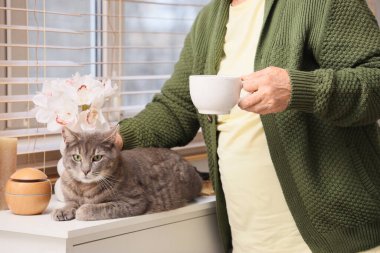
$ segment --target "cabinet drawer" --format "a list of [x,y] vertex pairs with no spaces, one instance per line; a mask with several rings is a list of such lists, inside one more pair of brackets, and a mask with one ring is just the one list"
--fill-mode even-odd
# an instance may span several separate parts
[[199,217],[151,228],[130,233],[122,234],[107,238],[74,245],[73,250],[74,253],[160,253],[218,253],[222,252],[222,247],[219,239],[215,214],[213,214]]

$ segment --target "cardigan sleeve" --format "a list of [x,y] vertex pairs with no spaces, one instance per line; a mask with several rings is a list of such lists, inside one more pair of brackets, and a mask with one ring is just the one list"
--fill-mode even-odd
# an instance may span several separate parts
[[185,145],[193,139],[199,128],[196,111],[191,101],[189,93],[188,80],[189,76],[192,72],[192,67],[194,63],[192,45],[192,30],[185,40],[183,49],[182,49],[179,60],[176,64],[171,78],[165,82],[160,94],[157,94],[144,110],[134,117],[122,120],[119,124],[120,126],[120,133],[123,139],[124,149],[128,149],[136,147],[172,147]]
[[319,52],[318,61],[320,68],[314,71],[288,70],[292,87],[292,93],[289,108],[314,114],[321,119],[337,126],[345,127],[372,124],[380,118],[380,30],[375,18],[369,9],[365,1],[357,0],[333,0],[329,6],[327,19],[321,33],[319,47],[315,51]]

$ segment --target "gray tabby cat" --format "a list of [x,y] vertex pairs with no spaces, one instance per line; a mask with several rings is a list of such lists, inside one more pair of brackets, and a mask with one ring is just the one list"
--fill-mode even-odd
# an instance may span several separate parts
[[131,150],[121,151],[117,144],[118,128],[104,133],[77,133],[65,128],[62,133],[66,146],[63,158],[65,170],[62,176],[62,189],[65,199],[66,205],[62,208],[54,210],[52,214],[53,219],[59,221],[71,220],[75,218],[79,220],[94,220],[118,218],[170,210],[184,206],[189,201],[198,196],[201,190],[201,179],[194,167],[184,160],[176,153],[168,149],[156,148],[138,148]]

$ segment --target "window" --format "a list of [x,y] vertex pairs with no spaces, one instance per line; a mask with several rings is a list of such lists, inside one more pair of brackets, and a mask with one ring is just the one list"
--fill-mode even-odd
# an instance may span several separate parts
[[[163,84],[169,77],[178,58],[184,39],[200,9],[206,4],[209,0],[151,0],[147,1],[131,0],[65,0],[0,0],[0,137],[18,137],[18,167],[30,167],[43,168],[50,177],[56,177],[56,161],[60,158],[59,147],[61,138],[59,132],[52,133],[47,131],[45,125],[37,123],[34,118],[32,97],[42,88],[42,81],[51,78],[68,78],[77,72],[81,74],[91,74],[99,79],[108,78],[118,85],[119,91],[107,104],[104,110],[109,121],[116,122],[123,118],[133,116],[142,109],[160,89]],[[203,152],[204,148],[200,138],[196,138],[197,143],[193,145],[193,152]]]

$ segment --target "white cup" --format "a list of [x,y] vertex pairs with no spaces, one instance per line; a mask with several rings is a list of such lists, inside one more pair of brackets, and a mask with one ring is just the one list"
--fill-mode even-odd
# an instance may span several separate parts
[[190,75],[189,81],[190,95],[193,103],[198,110],[202,114],[216,114],[218,115],[229,114],[231,109],[238,103],[240,97],[240,93],[242,86],[241,81],[239,77],[222,76],[214,75]]

